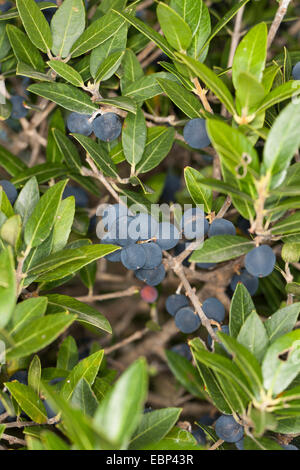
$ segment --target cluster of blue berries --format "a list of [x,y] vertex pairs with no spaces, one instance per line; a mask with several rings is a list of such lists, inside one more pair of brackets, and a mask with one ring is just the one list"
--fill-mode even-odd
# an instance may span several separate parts
[[120,136],[122,129],[122,124],[117,114],[110,112],[101,115],[93,119],[89,115],[73,112],[68,115],[67,121],[67,127],[71,133],[76,133],[88,136],[92,134],[93,131],[96,137],[105,142],[109,142],[115,140]]
[[177,328],[183,333],[188,334],[195,332],[201,325],[201,321],[197,313],[192,309],[186,296],[181,294],[173,294],[168,297],[166,301],[166,309],[168,313],[174,317]]

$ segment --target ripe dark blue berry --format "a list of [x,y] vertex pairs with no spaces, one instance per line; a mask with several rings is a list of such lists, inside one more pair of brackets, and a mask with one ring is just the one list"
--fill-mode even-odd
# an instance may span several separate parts
[[111,236],[117,240],[117,244],[124,247],[128,246],[135,243],[138,239],[138,237],[134,238],[133,237],[129,235],[129,227],[132,221],[133,221],[133,217],[129,216],[122,216],[112,223],[109,233]]
[[276,259],[275,255],[273,251],[270,246],[264,245],[255,248],[248,253],[245,258],[245,266],[247,271],[251,274],[256,277],[265,277],[272,273],[273,269],[274,270]]
[[[42,10],[43,15],[44,13],[45,18],[50,25],[51,20],[57,10],[56,8],[48,8],[44,10]],[[36,3],[48,2],[48,0],[35,0]],[[53,3],[57,3],[54,1],[50,2]]]
[[118,218],[130,215],[132,215],[129,210],[125,204],[119,203],[121,204],[110,204],[105,207],[102,214],[102,222],[104,227],[109,231],[111,231],[112,224],[114,224]]
[[94,119],[93,124],[93,130],[96,136],[102,141],[109,142],[118,138],[121,133],[122,127],[121,121],[118,116],[114,113],[106,113]]
[[28,383],[28,374],[27,370],[20,370],[18,371],[17,371],[10,377],[9,381],[13,381],[16,380],[22,384],[27,385]]
[[235,443],[236,448],[239,450],[244,450],[244,438],[242,438],[242,439]]
[[68,130],[72,133],[76,133],[88,136],[92,133],[93,129],[92,122],[89,121],[90,117],[89,115],[74,112],[70,113],[67,119],[67,124]]
[[161,283],[164,279],[166,274],[165,271],[163,264],[162,264],[157,267],[158,268],[150,269],[139,269],[135,271],[135,274],[138,279],[145,282],[146,284],[151,286],[155,286]]
[[45,407],[48,420],[49,419],[50,419],[54,418],[57,414],[52,408],[48,401],[46,400],[44,400],[43,403]]
[[216,218],[212,223],[208,231],[208,237],[210,237],[222,235],[236,235],[236,230],[233,224],[229,221],[225,219],[220,218]]
[[166,309],[169,314],[173,316],[177,313],[178,310],[189,305],[189,303],[188,299],[185,295],[179,294],[171,294],[166,300]]
[[4,13],[5,12],[9,10],[11,7],[12,9],[12,3],[10,1],[6,1],[2,3],[0,3],[0,11]]
[[28,110],[24,105],[24,97],[18,95],[14,95],[10,98],[12,105],[11,118],[14,119],[19,119],[24,117],[28,114]]
[[73,195],[75,199],[75,203],[77,207],[85,208],[88,206],[88,202],[89,202],[88,196],[84,189],[80,187],[75,187],[67,185],[63,193],[62,199],[64,199]]
[[289,444],[285,444],[287,445],[282,445],[282,448],[285,450],[299,450],[295,445]]
[[164,250],[169,250],[175,247],[178,243],[180,239],[180,234],[177,228],[172,224],[168,222],[163,222],[159,224],[158,229],[156,236],[156,241],[163,251]]
[[[175,256],[177,256],[181,253],[185,251],[187,247],[187,243],[178,243],[175,248],[174,251]],[[188,259],[191,255],[191,250],[187,255],[187,257],[182,261],[183,266],[189,267],[191,263],[188,260]]]
[[146,259],[146,255],[142,245],[134,244],[133,244],[124,248],[121,253],[121,261],[122,263],[127,269],[132,270],[137,270],[141,268],[145,265]]
[[194,311],[189,307],[184,307],[180,309],[176,312],[175,319],[175,323],[178,329],[182,332],[186,334],[189,334],[194,332],[200,327],[201,323],[201,322],[198,315],[194,313]]
[[254,295],[256,292],[259,286],[259,282],[258,278],[253,276],[245,269],[244,268],[238,276],[238,274],[234,275],[232,279],[230,284],[230,288],[234,291],[235,291],[237,284],[240,282],[247,288],[250,294],[250,295]]
[[189,347],[186,343],[182,343],[172,347],[171,350],[176,353],[190,361],[192,359],[192,355]]
[[2,188],[11,204],[15,204],[14,203],[16,200],[18,195],[17,191],[15,187],[10,181],[6,180],[0,180],[0,185]]
[[221,415],[217,420],[215,424],[215,431],[218,437],[226,442],[235,443],[239,441],[243,438],[244,430],[242,426],[238,423],[235,420],[232,415]]
[[214,268],[217,264],[218,263],[196,263],[196,266],[201,269],[210,269]]
[[225,315],[225,309],[223,305],[217,298],[212,297],[205,300],[202,305],[202,308],[204,312],[207,317],[208,318],[220,323],[224,321]]
[[[105,258],[112,262],[120,262],[121,260],[121,251],[123,250],[118,250],[105,256]],[[117,245],[118,247],[118,244],[114,238],[110,237],[110,234],[108,233],[104,235],[105,236],[101,239],[101,243],[106,244],[113,245]]]
[[296,63],[292,70],[292,75],[294,80],[300,80],[300,61]]
[[156,302],[156,301],[158,297],[158,292],[156,288],[151,286],[146,286],[142,288],[140,294],[141,294],[141,298],[146,302],[151,304],[152,303]]
[[[221,328],[221,332],[225,334],[229,335],[229,326],[227,325],[223,325]],[[207,342],[208,345],[211,349],[213,343],[212,339],[210,335],[208,335]],[[214,327],[213,330],[215,333],[220,330],[217,329],[219,328]]]
[[207,133],[206,128],[206,123],[205,119],[200,118],[196,118],[189,121],[185,126],[183,132],[184,138],[186,143],[191,147],[197,149],[201,149],[206,147],[210,144],[210,140]]
[[140,245],[143,247],[145,253],[146,259],[145,263],[143,267],[145,269],[151,269],[155,268],[161,264],[162,260],[162,251],[158,244],[157,244],[153,242],[148,242],[150,243],[145,243]]
[[183,231],[186,238],[191,240],[197,238],[203,238],[209,229],[209,225],[204,213],[201,209],[197,208],[192,208],[185,211],[181,219],[180,226]]
[[157,233],[158,229],[158,223],[151,215],[144,213],[140,213],[134,217],[130,224],[128,228],[128,233],[130,238],[141,240],[149,240],[155,237]]
[[161,198],[165,203],[175,202],[176,198],[176,192],[180,190],[181,186],[181,182],[180,178],[176,174],[171,171],[170,170],[167,174]]
[[192,432],[193,437],[194,437],[199,445],[205,445],[206,443],[206,436],[204,431],[200,428],[200,427],[193,431]]

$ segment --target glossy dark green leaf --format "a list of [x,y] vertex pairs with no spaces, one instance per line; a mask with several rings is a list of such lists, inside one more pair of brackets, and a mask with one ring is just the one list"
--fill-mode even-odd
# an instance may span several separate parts
[[34,0],[17,0],[16,3],[18,10],[20,16],[25,29],[27,33],[29,38],[36,47],[42,51],[46,52],[50,50],[52,46],[52,37],[49,25],[44,16],[37,5]]
[[144,153],[136,169],[136,174],[145,173],[158,166],[161,161],[167,156],[171,149],[174,141],[175,133],[174,129],[171,127],[168,128],[160,126],[152,127],[148,128],[147,140]]
[[27,64],[31,66],[38,71],[43,72],[45,67],[44,62],[38,50],[21,30],[14,25],[8,24],[6,28],[9,39],[15,55],[18,61]]
[[57,357],[57,368],[63,370],[67,371],[71,371],[75,367],[78,362],[79,355],[76,343],[72,336],[67,336],[63,341],[60,346]]
[[15,307],[16,301],[16,290],[15,269],[15,265],[12,251],[10,247],[7,247],[0,252],[0,327],[3,328],[9,321],[13,313]]
[[53,128],[52,131],[55,141],[68,166],[68,167],[76,169],[78,171],[80,171],[82,166],[79,154],[77,149],[73,142],[63,132],[58,129]]
[[58,209],[56,219],[53,226],[52,243],[52,254],[63,249],[67,243],[70,235],[75,213],[75,199],[73,195],[61,201]]
[[200,172],[191,167],[186,167],[184,170],[184,175],[187,188],[193,200],[196,205],[204,205],[204,211],[210,214],[213,200],[212,197],[212,190],[202,185],[202,181],[204,177]]
[[99,83],[103,81],[108,80],[118,69],[121,63],[122,59],[124,55],[124,51],[117,51],[111,54],[105,59],[103,61],[97,70],[96,74],[95,75],[95,82]]
[[203,109],[200,100],[190,93],[177,83],[173,81],[161,78],[156,78],[157,81],[162,89],[175,105],[185,113],[189,118],[193,119],[201,116],[201,110]]
[[238,236],[229,235],[225,235],[221,237],[213,237],[206,240],[201,248],[195,250],[189,259],[190,261],[201,262],[220,262],[235,258],[244,254],[248,253],[254,247],[253,242],[242,237]]
[[142,158],[146,144],[147,132],[146,122],[143,111],[138,107],[136,114],[129,113],[126,118],[124,122],[122,136],[122,142],[123,150],[126,160],[135,168]]
[[27,169],[26,165],[21,159],[14,155],[5,148],[0,145],[0,166],[4,168],[10,176],[15,176],[19,173]]
[[242,283],[238,283],[231,301],[229,317],[229,323],[230,333],[232,337],[237,337],[241,328],[245,322],[247,318],[255,309],[254,304],[248,290]]
[[46,410],[41,400],[35,391],[30,387],[16,381],[5,383],[7,388],[17,402],[21,409],[35,422],[41,424],[47,422],[47,417]]
[[84,84],[83,80],[80,74],[68,64],[55,60],[51,60],[46,63],[51,67],[51,69],[63,78],[68,82],[77,87],[82,87]]
[[241,328],[237,337],[237,341],[247,348],[257,359],[259,361],[261,361],[265,353],[269,343],[268,335],[263,323],[256,312],[254,310],[246,319]]
[[28,373],[28,384],[30,388],[31,388],[39,395],[40,388],[41,374],[41,363],[39,357],[35,355],[32,360],[29,366]]
[[189,26],[185,21],[176,11],[171,8],[165,3],[159,2],[157,9],[157,14],[158,20],[165,36],[169,44],[178,51],[183,51],[187,49],[190,45],[192,40],[192,32]]
[[85,378],[82,378],[75,386],[71,400],[72,406],[79,409],[84,412],[85,415],[89,416],[93,416],[98,406],[98,401],[90,385]]
[[54,15],[51,22],[51,29],[53,40],[52,50],[55,55],[63,58],[67,57],[74,43],[84,31],[85,27],[85,8],[82,0],[64,0]]
[[8,330],[11,335],[15,334],[27,324],[32,321],[41,317],[45,314],[47,306],[47,298],[42,296],[40,297],[28,299],[18,303],[16,307],[12,316],[10,324],[8,326]]
[[190,393],[196,397],[203,398],[204,394],[204,385],[201,379],[197,370],[186,358],[182,356],[171,350],[166,350],[166,355],[168,364],[172,372],[181,385]]
[[281,336],[287,333],[293,329],[297,321],[299,315],[300,309],[300,303],[298,302],[283,308],[274,313],[265,321],[264,325],[266,329],[270,342],[272,342]]

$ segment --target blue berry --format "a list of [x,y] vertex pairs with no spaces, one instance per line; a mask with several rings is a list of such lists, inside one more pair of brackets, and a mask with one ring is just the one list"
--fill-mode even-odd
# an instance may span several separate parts
[[88,202],[89,202],[88,196],[84,189],[77,187],[67,185],[63,193],[62,199],[64,199],[73,195],[75,199],[75,203],[77,207],[85,208],[88,206]]
[[173,294],[169,296],[168,297],[166,301],[166,308],[167,312],[174,317],[178,310],[189,305],[189,303],[188,299],[185,295],[179,294]]
[[14,185],[7,180],[0,180],[0,186],[2,186],[3,190],[11,204],[13,205],[17,198],[18,194],[16,189]]
[[242,439],[235,443],[236,448],[239,450],[244,450],[244,438],[242,438]]
[[171,350],[176,353],[190,361],[191,359],[192,361],[192,355],[189,347],[186,343],[182,343],[172,347]]
[[139,269],[135,271],[135,274],[138,279],[145,282],[146,284],[151,286],[155,286],[161,283],[164,279],[166,274],[165,271],[163,264],[162,264],[157,267],[158,268],[150,269]]
[[216,415],[212,416],[209,414],[205,414],[197,421],[201,424],[203,424],[207,426],[211,426],[215,421],[216,419]]
[[223,305],[217,298],[212,297],[207,299],[203,302],[202,308],[204,312],[207,317],[208,318],[220,323],[224,321],[225,315],[225,309]]
[[[112,262],[121,262],[121,251],[123,250],[118,250],[105,256],[105,258]],[[114,245],[118,245],[115,239],[111,237],[110,236],[108,232],[107,234],[105,234],[101,241],[101,243],[105,244]]]
[[175,323],[178,329],[182,332],[186,334],[192,333],[196,331],[200,326],[201,322],[198,315],[194,313],[194,311],[189,307],[184,307],[180,309],[176,312],[175,319]]
[[220,218],[216,218],[212,223],[210,226],[208,233],[208,237],[210,237],[222,235],[236,235],[236,230],[233,224],[229,221],[225,219]]
[[273,269],[274,270],[276,259],[275,255],[270,247],[266,245],[262,245],[255,248],[248,253],[245,258],[245,266],[247,271],[251,274],[256,277],[265,277],[272,273]]
[[0,415],[6,412],[6,409],[1,401],[0,402]]
[[116,239],[118,245],[125,247],[135,243],[138,239],[138,237],[134,238],[134,236],[130,236],[129,231],[129,227],[132,221],[133,221],[133,217],[129,216],[123,216],[119,218],[113,223],[112,224],[109,233],[112,237]]
[[155,237],[157,233],[158,229],[158,223],[151,215],[144,213],[140,213],[134,217],[132,221],[129,226],[128,231],[129,237],[134,239],[145,240],[149,240]]
[[121,121],[118,116],[114,113],[106,113],[96,118],[93,122],[93,130],[97,138],[105,142],[109,142],[118,138],[121,133],[122,127]]
[[[56,8],[46,8],[48,9],[42,10],[43,15],[44,13],[45,18],[49,24],[51,22],[52,18],[57,10]],[[50,0],[35,0],[36,3],[48,2]],[[51,3],[57,3],[53,1],[52,1]]]
[[[184,252],[187,247],[187,244],[185,243],[178,243],[175,248],[174,251],[174,253],[177,257],[180,253]],[[184,265],[182,266],[189,267],[191,263],[188,260],[191,254],[191,252],[189,252],[186,258],[185,258],[182,263]]]
[[239,275],[238,274],[234,275],[231,281],[230,286],[233,292],[234,292],[238,283],[241,282],[248,290],[249,291],[250,295],[254,295],[256,292],[259,286],[259,282],[258,278],[253,276],[249,273],[248,273],[246,269],[243,269]]
[[218,437],[226,442],[235,443],[239,441],[243,438],[244,430],[242,426],[236,422],[232,415],[221,415],[217,420],[215,424],[215,431]]
[[89,121],[90,117],[89,115],[77,113],[78,112],[73,112],[68,115],[67,121],[67,125],[68,129],[71,133],[76,133],[81,134],[87,136],[91,135],[91,134],[93,130],[92,122]]
[[11,376],[9,381],[13,381],[16,380],[22,384],[27,385],[28,383],[28,374],[27,370],[20,370],[18,371],[17,371]]
[[174,173],[170,171],[167,174],[162,194],[161,199],[167,203],[174,202],[175,202],[176,198],[175,196],[177,191],[179,191],[181,187],[181,181],[179,177]]
[[150,242],[148,243],[141,244],[142,248],[143,247],[145,253],[146,259],[145,263],[143,267],[145,269],[152,269],[157,267],[161,264],[162,260],[162,251],[160,247],[156,243]]
[[184,233],[186,239],[203,238],[209,229],[209,225],[204,213],[201,209],[197,208],[192,208],[185,211],[181,219],[180,226]]
[[289,444],[285,444],[287,445],[282,445],[282,448],[285,450],[299,450],[295,445]]
[[146,255],[142,245],[134,244],[132,244],[123,249],[121,253],[121,261],[122,263],[127,269],[132,270],[136,270],[141,269],[145,265],[146,259]]
[[28,110],[24,105],[24,97],[18,95],[14,95],[12,96],[11,96],[10,100],[12,104],[12,109],[11,116],[9,116],[13,119],[19,119],[24,117],[28,114]]
[[206,443],[206,436],[204,431],[199,427],[197,429],[192,432],[193,437],[194,437],[199,445],[205,445]]
[[57,414],[52,408],[47,400],[44,400],[43,403],[45,407],[48,420],[49,419],[50,419],[54,418]]
[[[227,325],[223,325],[221,328],[221,332],[225,334],[229,335],[229,326]],[[208,335],[207,342],[209,347],[211,348],[212,346],[212,342],[213,342],[211,337],[212,336]],[[214,327],[213,330],[215,333],[220,330],[217,329],[219,328]]]
[[250,224],[249,220],[246,219],[241,216],[239,216],[237,221],[237,225],[240,230],[246,235],[248,236],[249,234]]
[[292,70],[292,75],[294,80],[300,80],[300,61],[296,63]]
[[3,13],[7,11],[11,8],[12,8],[12,3],[9,1],[5,1],[2,3],[0,3],[0,11]]
[[168,222],[163,222],[159,224],[157,233],[156,237],[156,241],[163,251],[164,250],[169,250],[175,247],[178,243],[180,239],[180,234],[177,228],[172,224]]
[[196,266],[201,269],[209,269],[213,268],[218,264],[216,263],[196,263]]
[[206,147],[210,144],[210,140],[207,133],[206,128],[206,123],[205,119],[200,118],[196,118],[189,121],[185,126],[183,132],[184,138],[186,143],[191,147],[195,149],[201,149]]
[[102,222],[104,227],[109,231],[110,231],[112,226],[116,221],[118,218],[130,215],[132,215],[129,210],[124,204],[120,203],[121,204],[111,204],[107,205],[103,211],[102,216]]

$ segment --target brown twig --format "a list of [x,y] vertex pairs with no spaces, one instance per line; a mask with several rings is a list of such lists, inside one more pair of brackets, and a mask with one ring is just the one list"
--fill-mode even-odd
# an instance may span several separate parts
[[118,343],[104,350],[105,354],[109,354],[127,345],[144,337],[149,330],[146,328],[143,329],[139,331],[137,331],[133,334],[127,338],[126,338]]
[[115,292],[99,295],[88,295],[79,297],[75,297],[78,301],[86,302],[103,301],[112,299],[128,297],[136,294],[139,292],[139,288],[137,286],[133,286],[129,288],[121,291]]
[[224,440],[220,439],[214,443],[208,450],[215,450],[219,447],[224,443]]
[[282,21],[286,13],[291,0],[281,0],[277,11],[275,17],[269,30],[267,46],[269,49],[274,39]]

